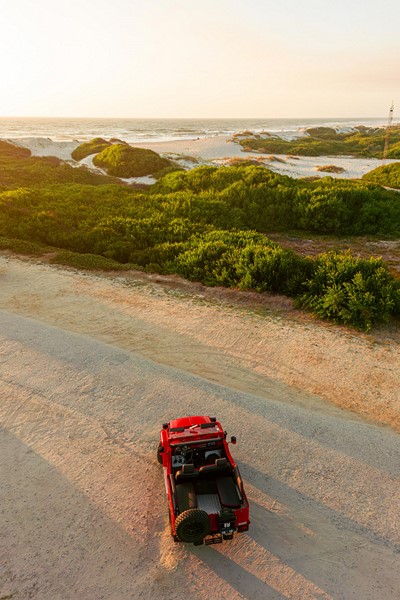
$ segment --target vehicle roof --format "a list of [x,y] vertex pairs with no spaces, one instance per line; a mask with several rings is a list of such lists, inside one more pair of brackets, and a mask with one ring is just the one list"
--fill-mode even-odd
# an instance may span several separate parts
[[187,416],[179,418],[170,421],[169,426],[170,428],[174,428],[183,427],[187,428],[193,425],[208,423],[212,422],[210,416]]
[[195,439],[199,437],[204,438],[223,438],[223,430],[221,424],[214,419],[213,420],[208,416],[186,416],[181,418],[175,419],[170,421],[168,429],[168,437],[171,442],[179,442],[188,439]]

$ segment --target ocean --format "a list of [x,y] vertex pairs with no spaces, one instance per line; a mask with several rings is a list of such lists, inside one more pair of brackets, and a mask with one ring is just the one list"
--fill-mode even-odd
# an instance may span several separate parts
[[318,119],[293,118],[287,119],[148,119],[92,118],[60,118],[0,117],[0,138],[7,139],[40,138],[49,138],[53,141],[86,141],[96,137],[115,138],[131,143],[152,141],[156,142],[194,139],[222,135],[230,135],[237,132],[248,130],[255,132],[267,131],[289,137],[297,135],[309,127],[322,126],[334,127],[338,130],[347,130],[358,125],[364,125],[372,127],[386,125],[387,118],[358,118],[338,119],[334,118]]

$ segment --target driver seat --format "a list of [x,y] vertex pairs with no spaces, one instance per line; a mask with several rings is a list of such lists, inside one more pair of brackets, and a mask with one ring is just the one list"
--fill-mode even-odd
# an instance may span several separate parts
[[193,464],[184,464],[181,469],[175,475],[176,484],[181,482],[186,481],[197,478],[199,474],[199,472],[195,469]]

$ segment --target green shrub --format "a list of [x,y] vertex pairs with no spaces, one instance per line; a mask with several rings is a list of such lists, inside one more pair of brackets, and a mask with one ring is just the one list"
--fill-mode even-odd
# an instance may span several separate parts
[[258,245],[254,247],[249,246],[241,253],[237,270],[240,278],[239,287],[243,289],[253,289],[259,292],[264,291],[291,296],[296,296],[304,290],[304,283],[311,274],[312,270],[312,262],[307,258],[296,255],[293,251],[276,246],[266,245]]
[[331,252],[316,257],[313,274],[305,284],[307,291],[298,298],[298,305],[310,309],[320,317],[330,319],[338,323],[349,324],[366,331],[379,322],[387,322],[391,314],[396,311],[399,301],[400,290],[397,282],[389,272],[382,260],[377,258],[364,259],[356,258],[349,252],[342,254]]
[[316,170],[320,172],[334,173],[338,174],[342,173],[346,171],[344,168],[336,165],[320,165],[316,167]]
[[206,234],[200,238],[193,238],[188,242],[186,251],[178,255],[175,261],[175,267],[177,272],[189,279],[199,280],[208,285],[222,285],[230,287],[238,287],[242,289],[253,289],[260,292],[266,291],[294,296],[303,291],[303,283],[311,273],[312,267],[309,259],[298,256],[290,250],[286,250],[262,235],[255,232],[231,231],[217,230]]
[[400,141],[395,142],[397,143],[391,143],[388,150],[387,157],[390,159],[399,159],[400,157]]
[[176,165],[172,165],[165,167],[159,171],[153,174],[153,177],[158,180],[166,176],[167,174],[181,171],[185,171],[182,166]]
[[301,229],[341,235],[354,235],[377,234],[395,236],[400,233],[400,203],[396,192],[391,192],[366,182],[337,179],[327,177],[313,182],[300,182],[295,191],[293,210],[293,219]]
[[384,186],[397,189],[400,189],[400,162],[381,166],[363,175],[362,179],[368,182],[372,182]]
[[339,136],[336,130],[332,128],[328,127],[313,127],[315,128],[310,128],[306,129],[306,133],[312,137],[319,139],[335,139]]
[[177,256],[174,265],[176,272],[189,279],[201,281],[207,285],[216,285],[237,286],[240,280],[240,276],[237,271],[238,261],[241,251],[249,245],[263,243],[275,246],[275,244],[263,236],[254,232],[215,230],[198,237],[193,237],[186,243],[186,251]]
[[97,166],[106,170],[109,175],[124,178],[139,177],[153,174],[173,165],[171,161],[163,158],[154,151],[141,148],[136,148],[123,144],[113,144],[102,151],[93,159],[93,163]]
[[90,141],[81,144],[76,148],[75,148],[71,154],[71,156],[75,161],[79,161],[85,158],[90,155],[99,153],[106,148],[111,145],[111,142],[107,141],[102,138],[95,138]]

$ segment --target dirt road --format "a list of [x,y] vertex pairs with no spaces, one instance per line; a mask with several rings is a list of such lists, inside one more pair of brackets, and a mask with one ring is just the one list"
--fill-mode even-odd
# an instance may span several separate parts
[[[189,294],[171,293],[156,284],[115,281],[2,257],[0,261],[0,481],[0,598],[66,599],[185,598],[312,599],[395,599],[400,585],[399,434],[327,401],[332,381],[335,389],[350,389],[349,377],[340,381],[340,369],[376,362],[375,393],[382,389],[380,406],[367,398],[366,418],[384,414],[387,423],[397,412],[399,399],[390,397],[399,374],[398,349],[395,343],[372,344],[367,339],[307,323],[288,322],[282,317],[262,317]],[[218,548],[175,545],[170,537],[162,477],[154,453],[160,423],[181,414],[216,414],[239,442],[235,449],[251,503],[251,530]],[[311,384],[302,364],[316,364]],[[352,408],[358,407],[359,380],[350,399]],[[279,351],[282,365],[274,374],[268,371],[279,363]],[[274,352],[266,343],[269,338],[276,344]],[[257,341],[258,354],[251,350]]]

